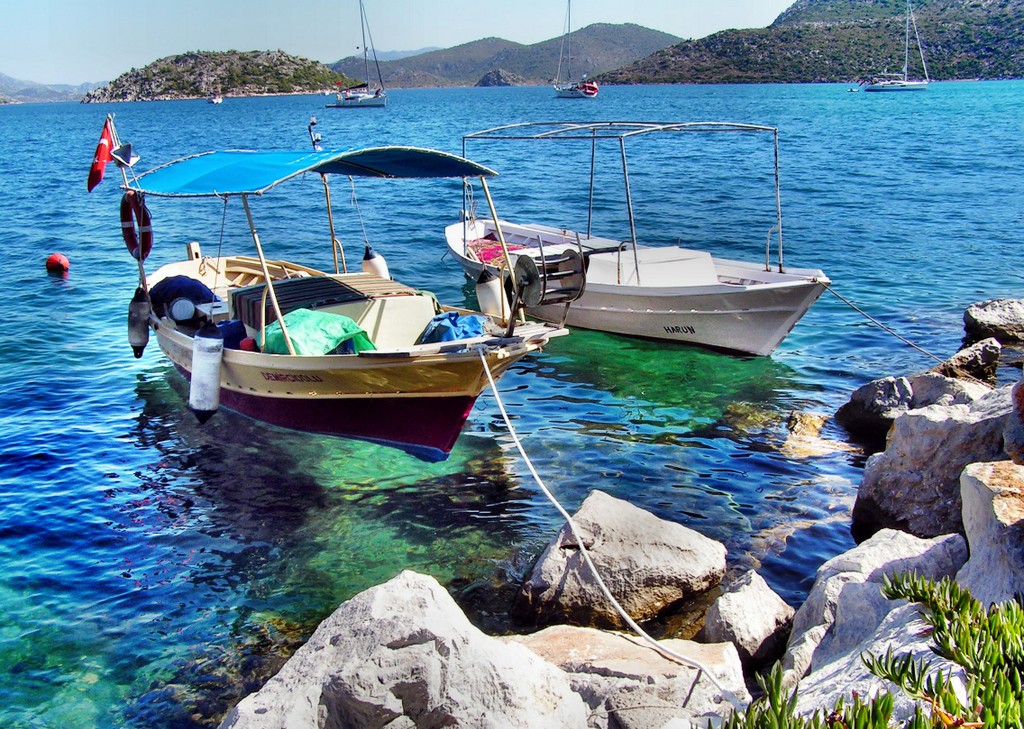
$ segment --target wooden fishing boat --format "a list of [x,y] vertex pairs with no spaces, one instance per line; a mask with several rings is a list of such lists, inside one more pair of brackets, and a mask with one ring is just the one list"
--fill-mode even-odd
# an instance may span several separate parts
[[[397,447],[430,461],[446,458],[479,395],[488,385],[488,371],[495,380],[522,357],[538,351],[549,339],[568,333],[561,325],[527,322],[517,315],[501,320],[462,308],[438,304],[432,294],[390,279],[368,246],[362,272],[325,271],[288,261],[267,259],[254,223],[250,200],[303,173],[320,175],[329,194],[328,175],[394,178],[484,178],[496,173],[467,159],[439,151],[412,147],[380,147],[345,151],[261,152],[247,151],[208,152],[181,159],[125,181],[127,205],[126,240],[139,261],[141,283],[129,311],[129,338],[139,357],[151,329],[162,351],[190,381],[190,407],[204,420],[221,405],[266,423],[300,430],[366,440]],[[145,201],[155,198],[214,198],[239,197],[245,210],[256,255],[205,256],[197,243],[189,243],[186,257],[144,276],[142,263],[150,241],[145,239],[149,214]],[[331,245],[337,246],[327,194]]]

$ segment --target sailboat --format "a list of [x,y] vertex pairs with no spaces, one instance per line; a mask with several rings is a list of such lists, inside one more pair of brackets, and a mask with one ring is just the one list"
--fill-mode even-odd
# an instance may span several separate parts
[[[364,61],[364,83],[340,91],[337,95],[337,102],[325,105],[328,108],[362,108],[385,107],[387,98],[383,85],[381,74],[368,24],[366,18],[363,0],[359,0],[359,5]],[[372,54],[378,77],[378,86],[377,90],[371,90],[369,59]],[[369,37],[369,45],[366,43]]]
[[[870,92],[926,90],[929,82],[927,69],[916,23],[911,6],[910,0],[907,0],[905,26],[905,57],[902,72],[897,74],[881,74],[864,83],[863,90]],[[925,79],[912,80],[909,75],[910,39],[910,30],[912,25]]]
[[[599,89],[596,83],[588,80],[585,73],[578,82],[572,81],[571,64],[571,36],[572,32],[571,19],[571,0],[567,1],[567,12],[565,29],[560,50],[559,64],[554,85],[554,89],[558,98],[592,98],[597,96]],[[566,75],[567,81],[563,83],[560,81],[563,58],[566,63]]]

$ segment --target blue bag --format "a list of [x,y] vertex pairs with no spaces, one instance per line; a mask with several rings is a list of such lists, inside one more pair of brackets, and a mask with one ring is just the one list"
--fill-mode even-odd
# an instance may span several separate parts
[[434,316],[418,339],[417,344],[436,343],[483,336],[486,335],[486,318],[479,315],[461,315],[457,312],[447,312]]

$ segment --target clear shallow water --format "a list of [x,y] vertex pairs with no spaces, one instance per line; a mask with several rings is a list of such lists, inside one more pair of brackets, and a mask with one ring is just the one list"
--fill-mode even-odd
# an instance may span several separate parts
[[[396,90],[386,111],[324,110],[322,96],[97,106],[62,104],[0,107],[0,243],[4,247],[0,340],[0,672],[0,725],[15,727],[188,727],[214,724],[340,602],[407,567],[429,573],[450,586],[469,610],[496,612],[503,586],[520,574],[560,525],[512,449],[491,395],[481,397],[449,461],[428,465],[393,450],[272,429],[223,411],[202,427],[185,411],[186,387],[153,346],[137,361],[125,341],[124,321],[136,271],[119,238],[115,171],[89,196],[84,180],[106,111],[115,111],[123,139],[134,141],[146,167],[202,149],[258,147],[305,148],[310,114],[329,147],[401,142],[460,151],[461,133],[516,121],[576,118],[743,121],[779,126],[787,264],[824,268],[840,292],[925,349],[945,357],[959,347],[964,307],[987,297],[1020,296],[1024,83],[939,83],[923,95],[850,94],[840,85],[604,88],[596,102],[556,101],[547,89]],[[847,520],[864,459],[846,452],[795,461],[780,452],[791,410],[833,413],[853,388],[873,377],[925,369],[932,363],[825,294],[771,359],[742,359],[580,331],[552,343],[543,355],[519,364],[499,385],[538,470],[570,511],[595,487],[726,542],[733,569],[754,565],[793,604],[803,599],[817,564],[852,545]],[[698,242],[724,254],[758,259],[769,223],[748,227],[749,214],[763,214],[766,172],[758,145],[733,142],[672,151],[644,150],[660,167],[631,158],[638,212],[659,216],[658,225],[640,220],[641,237]],[[457,265],[442,256],[441,230],[462,207],[458,183],[370,182],[357,189],[363,217],[396,276],[458,302],[471,294]],[[500,213],[551,223],[576,224],[586,171],[542,148],[469,150],[503,174],[492,185]],[[326,232],[304,226],[305,196],[321,199],[318,179],[283,187],[253,205],[261,236],[273,254],[328,266]],[[157,232],[150,268],[181,256],[185,242],[198,238],[209,254],[217,248],[222,210],[218,204],[151,202]],[[335,211],[350,260],[358,260],[360,235],[344,181],[334,180]],[[224,249],[249,251],[242,211],[229,205]],[[67,254],[73,266],[67,279],[46,276],[42,261],[55,250]],[[612,188],[597,233],[619,234]],[[391,204],[410,217],[385,230],[373,229]]]

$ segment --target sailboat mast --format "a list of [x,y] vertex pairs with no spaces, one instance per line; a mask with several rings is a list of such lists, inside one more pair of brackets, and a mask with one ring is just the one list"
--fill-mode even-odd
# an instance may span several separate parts
[[364,54],[364,79],[365,77],[367,91],[369,91],[369,80],[370,78],[368,62],[368,49],[366,41],[366,29],[365,12],[363,2],[363,0],[359,1],[362,43]]
[[911,11],[910,0],[907,0],[906,10],[905,31],[905,59],[903,69],[903,80],[908,81],[909,57],[909,37],[911,18]]
[[925,59],[922,48],[918,28],[916,24],[916,18],[910,9],[910,17],[914,28],[915,36],[924,75],[924,79],[927,83],[930,80]]
[[571,0],[568,0],[567,4],[566,37],[566,41],[568,54],[567,59],[567,81],[571,82],[573,78],[571,71],[571,61],[572,57],[571,44],[572,25],[571,22]]

